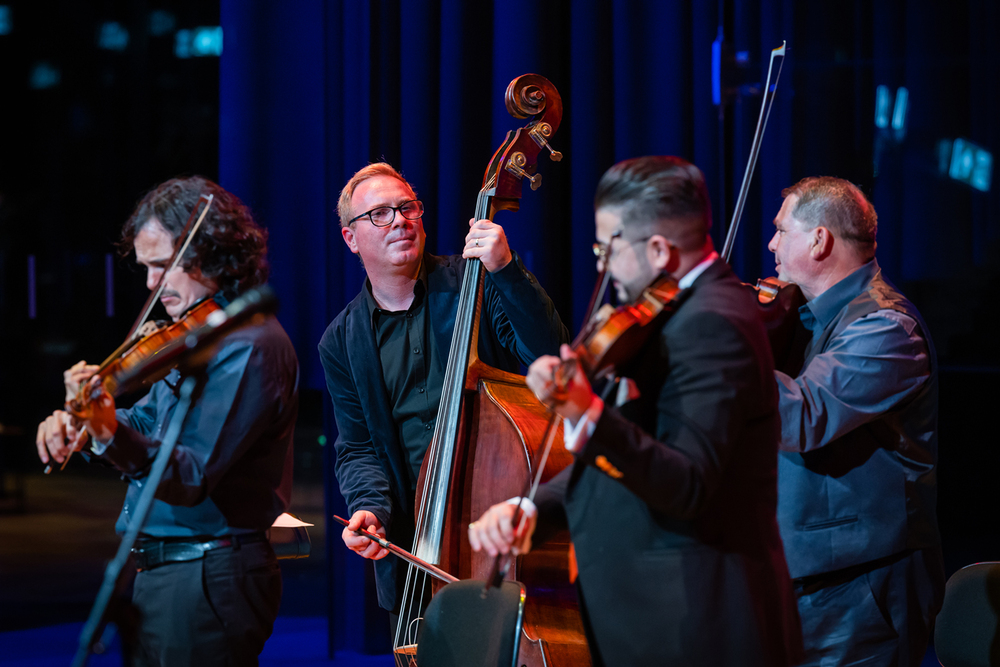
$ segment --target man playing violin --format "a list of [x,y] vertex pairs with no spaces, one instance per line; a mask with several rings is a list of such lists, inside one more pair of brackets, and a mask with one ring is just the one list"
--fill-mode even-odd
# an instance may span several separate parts
[[563,345],[560,358],[545,356],[530,365],[527,382],[536,395],[563,417],[567,445],[576,461],[540,488],[519,529],[513,527],[514,502],[496,504],[468,528],[471,546],[491,553],[524,552],[559,528],[569,526],[578,567],[577,587],[594,665],[792,665],[801,650],[798,620],[775,518],[778,418],[772,359],[768,341],[749,294],[713,249],[709,197],[703,175],[696,167],[676,157],[650,156],[619,162],[602,175],[595,198],[597,247],[622,301],[632,302],[661,274],[670,274],[682,289],[675,312],[618,372],[624,376],[615,405],[596,396],[570,348]]
[[798,310],[804,325],[813,334],[797,378],[777,372],[782,430],[779,461],[779,524],[799,604],[809,665],[919,665],[925,653],[931,624],[942,600],[944,580],[936,518],[937,402],[937,363],[930,335],[916,308],[883,277],[875,257],[877,217],[873,206],[855,186],[839,178],[807,178],[785,190],[770,244],[781,280],[798,284],[808,302]]
[[[132,601],[139,613],[139,628],[133,663],[140,665],[253,665],[271,632],[281,598],[281,573],[265,532],[290,503],[292,465],[292,441],[298,403],[298,363],[292,344],[276,319],[271,316],[223,336],[207,366],[134,551],[137,570]],[[135,250],[136,262],[147,270],[147,286],[152,290],[163,279],[160,301],[175,322],[203,299],[214,299],[221,305],[267,280],[266,231],[259,227],[239,199],[205,178],[194,177],[167,181],[146,195],[125,225],[120,246],[125,253]],[[181,376],[176,368],[131,408],[115,410],[114,399],[102,389],[86,419],[58,409],[38,427],[37,443],[40,460],[62,462],[72,449],[90,442],[84,454],[118,468],[130,483],[116,530],[127,531],[143,484],[176,407]],[[215,195],[206,217],[176,268],[167,270],[191,212],[207,194]],[[64,375],[69,398],[98,368],[81,362]]]
[[433,434],[466,262],[478,257],[487,270],[478,349],[480,358],[491,366],[513,372],[543,354],[556,352],[569,336],[548,296],[509,247],[502,227],[488,220],[471,221],[462,256],[439,257],[426,253],[422,206],[412,186],[390,165],[376,162],[358,171],[343,188],[338,205],[343,241],[362,261],[368,277],[359,295],[333,320],[318,345],[338,428],[336,476],[352,517],[341,535],[348,548],[375,562],[376,584],[380,606],[391,611],[398,608],[406,570],[393,559],[381,560],[390,552],[353,532],[360,528],[370,529],[397,544],[408,544],[413,540],[415,492],[421,464]]

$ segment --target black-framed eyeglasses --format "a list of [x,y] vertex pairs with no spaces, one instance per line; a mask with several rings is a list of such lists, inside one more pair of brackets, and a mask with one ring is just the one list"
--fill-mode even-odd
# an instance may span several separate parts
[[375,227],[384,227],[390,225],[394,221],[397,210],[403,218],[411,220],[418,219],[422,217],[424,210],[422,202],[418,200],[411,200],[394,207],[388,206],[380,206],[361,214],[350,220],[348,224],[352,224],[363,217],[367,216]]
[[599,241],[594,243],[592,247],[595,257],[606,262],[610,257],[610,252],[614,239],[622,237],[622,231],[619,230],[610,236],[607,243],[603,243]]
[[[612,245],[614,240],[622,237],[622,230],[619,230],[610,236],[607,243],[595,242],[592,247],[595,257],[605,262],[609,261],[612,254]],[[646,237],[634,239],[626,239],[625,242],[630,244],[637,243],[643,243],[649,240],[653,236],[646,236]]]

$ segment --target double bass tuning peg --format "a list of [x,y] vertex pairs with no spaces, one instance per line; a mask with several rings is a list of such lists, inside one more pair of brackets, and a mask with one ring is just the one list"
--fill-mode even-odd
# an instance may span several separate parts
[[562,160],[563,154],[555,149],[548,143],[548,139],[552,134],[552,129],[549,123],[541,122],[534,126],[529,132],[530,135],[537,145],[550,151],[550,159],[557,162]]
[[527,161],[524,153],[519,151],[512,154],[505,165],[506,170],[519,178],[527,178],[531,185],[531,190],[536,190],[540,187],[542,179],[542,174],[532,174],[528,172],[523,168]]

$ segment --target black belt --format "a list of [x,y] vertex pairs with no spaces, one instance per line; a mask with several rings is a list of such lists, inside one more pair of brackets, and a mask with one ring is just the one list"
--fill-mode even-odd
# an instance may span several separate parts
[[203,558],[205,553],[217,549],[242,545],[257,542],[267,541],[267,536],[265,530],[252,533],[231,535],[207,541],[180,541],[144,540],[138,543],[131,551],[137,571],[149,570],[171,562],[183,562],[197,560]]

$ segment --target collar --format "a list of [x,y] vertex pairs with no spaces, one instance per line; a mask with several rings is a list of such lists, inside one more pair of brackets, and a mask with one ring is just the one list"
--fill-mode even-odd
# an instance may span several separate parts
[[[414,285],[414,299],[407,311],[408,312],[415,310],[421,303],[427,291],[428,284],[427,273],[427,257],[425,256],[422,261],[418,276],[418,280]],[[372,326],[376,325],[376,316],[382,313],[392,312],[381,308],[373,296],[370,278],[366,278],[364,291],[365,299],[369,314]]]
[[873,258],[824,292],[799,308],[803,323],[812,330],[824,329],[845,306],[862,292],[867,286],[881,271],[877,261]]
[[690,287],[694,282],[715,260],[719,258],[719,254],[714,250],[701,262],[693,268],[678,281],[678,288],[685,289]]

